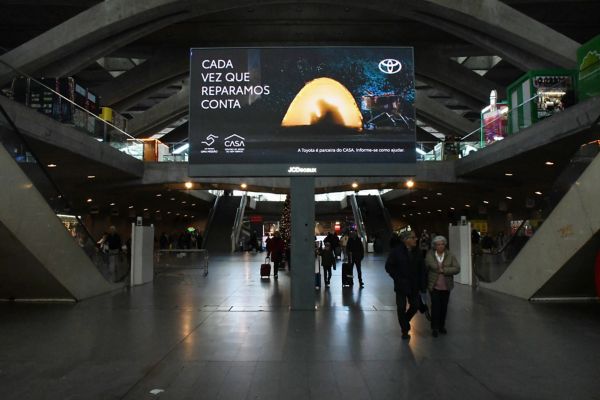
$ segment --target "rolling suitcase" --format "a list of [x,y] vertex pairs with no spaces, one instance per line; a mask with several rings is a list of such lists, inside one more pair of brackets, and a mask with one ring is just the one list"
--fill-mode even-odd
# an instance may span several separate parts
[[269,279],[270,277],[271,266],[270,261],[270,257],[266,257],[264,262],[260,267],[260,275],[261,279]]
[[320,290],[321,286],[321,272],[320,267],[321,263],[320,256],[317,256],[316,258],[318,266],[318,272],[315,272],[315,290]]
[[353,277],[352,264],[348,262],[344,262],[343,264],[342,262],[342,287],[349,287],[353,286]]

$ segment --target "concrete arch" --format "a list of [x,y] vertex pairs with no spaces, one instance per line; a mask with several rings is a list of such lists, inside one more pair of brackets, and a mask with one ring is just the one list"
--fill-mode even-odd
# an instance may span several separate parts
[[[412,18],[448,31],[476,44],[492,46],[495,41],[500,56],[512,62],[518,62],[520,57],[530,53],[547,66],[573,67],[578,43],[517,11],[498,0],[422,0],[418,2],[403,0],[392,2],[381,0],[372,0],[368,3],[357,0],[328,0],[321,3],[334,5],[366,8],[386,14]],[[26,72],[34,72],[110,37],[151,21],[171,16],[182,20],[204,14],[238,8],[263,6],[267,3],[256,0],[225,0],[220,2],[181,0],[106,0],[74,17],[2,56],[2,60]],[[0,73],[0,82],[5,82],[12,74],[3,66]],[[295,0],[280,0],[272,3],[299,5]],[[493,38],[493,41],[486,41],[481,38]],[[511,55],[510,49],[517,50]]]

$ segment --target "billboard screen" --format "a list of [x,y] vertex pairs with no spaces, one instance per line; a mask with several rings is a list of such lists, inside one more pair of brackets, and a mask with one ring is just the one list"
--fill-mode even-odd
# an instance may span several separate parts
[[416,155],[415,151],[414,68],[412,48],[390,47],[296,47],[288,48],[191,48],[190,85],[189,154],[190,176],[293,176],[298,175],[331,176],[397,176],[414,174]]

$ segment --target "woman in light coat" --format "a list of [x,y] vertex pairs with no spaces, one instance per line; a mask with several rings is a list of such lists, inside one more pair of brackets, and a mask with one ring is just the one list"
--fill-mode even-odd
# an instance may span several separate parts
[[428,288],[431,298],[431,318],[432,336],[437,337],[438,333],[447,334],[445,323],[450,292],[454,287],[453,276],[460,272],[460,266],[455,256],[446,248],[447,242],[446,238],[442,236],[437,236],[432,241],[433,247],[426,255],[425,262],[428,272]]

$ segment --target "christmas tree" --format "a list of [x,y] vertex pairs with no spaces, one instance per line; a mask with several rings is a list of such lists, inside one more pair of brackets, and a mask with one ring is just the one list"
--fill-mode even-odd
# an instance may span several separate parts
[[284,206],[282,214],[280,221],[280,232],[281,236],[285,243],[287,247],[290,242],[291,236],[291,201],[289,193],[284,201]]

